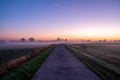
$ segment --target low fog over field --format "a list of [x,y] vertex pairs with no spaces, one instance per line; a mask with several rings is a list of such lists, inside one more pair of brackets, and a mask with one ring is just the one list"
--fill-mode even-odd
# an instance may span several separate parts
[[54,43],[46,42],[6,42],[4,43],[0,43],[0,50],[5,49],[20,49],[31,48],[42,47],[47,46],[52,44]]

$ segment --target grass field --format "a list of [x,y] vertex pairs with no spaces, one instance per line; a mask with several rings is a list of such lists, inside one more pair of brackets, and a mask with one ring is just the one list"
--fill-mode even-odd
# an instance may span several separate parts
[[102,72],[103,76],[109,78],[108,80],[110,79],[113,80],[117,80],[114,78],[119,76],[118,75],[120,76],[120,42],[119,44],[117,43],[86,43],[82,44],[71,44],[68,46],[72,48],[70,49],[72,49],[76,52],[77,52],[76,54],[79,58],[84,60],[86,64],[87,63],[91,65],[93,65],[93,70],[96,67],[97,70],[96,71]]
[[38,69],[39,69],[42,64],[46,59],[52,51],[53,50],[55,46],[53,45],[49,47],[48,48],[41,52],[38,52],[41,54],[39,54],[35,57],[34,57],[31,59],[27,61],[21,65],[17,68],[12,71],[2,78],[1,80],[31,80],[34,75]]
[[[50,47],[52,45],[41,45],[33,46],[35,45],[31,46],[33,45],[29,46],[24,45],[26,46],[22,47],[20,47],[22,46],[17,44],[18,47],[16,48],[10,48],[13,46],[9,45],[8,46],[10,47],[4,48],[5,49],[0,48],[0,78],[10,72],[14,69],[18,67],[24,63],[24,62],[28,61],[33,58],[40,54],[42,51]],[[5,44],[4,46],[6,46]]]
[[81,49],[86,52],[95,57],[106,61],[112,64],[117,67],[119,65],[114,65],[116,64],[120,64],[120,44],[116,43],[89,43],[87,45],[87,43],[83,45],[87,47],[84,49],[82,48],[83,44],[77,44],[71,45],[79,49]]
[[45,47],[50,46],[50,43],[45,43],[47,44],[43,43],[39,43],[31,42],[32,43],[28,42],[24,43],[26,42],[15,42],[11,43],[13,42],[9,43],[0,44],[0,64],[4,62],[6,62],[12,59],[15,59],[21,56],[22,56],[32,53],[35,49],[40,48],[38,49],[42,48],[41,49]]
[[4,50],[0,50],[0,64],[4,62],[6,62],[12,59],[15,59],[21,56],[23,56],[29,54],[36,49],[34,48],[30,48],[32,49],[12,49]]

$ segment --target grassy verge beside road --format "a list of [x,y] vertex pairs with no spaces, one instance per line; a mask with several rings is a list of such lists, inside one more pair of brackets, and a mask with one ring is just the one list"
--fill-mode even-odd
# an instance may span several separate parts
[[2,80],[29,80],[33,77],[36,72],[40,67],[49,55],[51,53],[55,46],[52,46],[48,48],[43,51],[41,52],[43,53],[41,53],[37,56],[26,62],[10,73],[4,77],[3,76]]
[[[31,49],[26,49],[28,50],[24,49],[18,50],[20,49],[6,50],[2,51],[2,54],[0,50],[0,56],[1,54],[0,58],[0,60],[2,56],[3,58],[4,59],[0,61],[2,62],[0,65],[0,78],[1,78],[5,75],[12,71],[14,69],[18,67],[24,63],[25,62],[40,54],[42,51],[50,47],[51,46],[45,46],[47,47],[43,47]],[[5,55],[2,55],[3,54]],[[8,61],[5,61],[6,60]]]

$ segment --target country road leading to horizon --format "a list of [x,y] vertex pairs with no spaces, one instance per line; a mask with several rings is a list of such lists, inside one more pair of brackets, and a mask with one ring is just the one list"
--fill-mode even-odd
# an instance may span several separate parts
[[62,45],[57,45],[57,46],[53,51],[51,54],[43,64],[41,67],[34,76],[32,80],[101,80],[94,72],[87,67],[79,60],[68,50]]

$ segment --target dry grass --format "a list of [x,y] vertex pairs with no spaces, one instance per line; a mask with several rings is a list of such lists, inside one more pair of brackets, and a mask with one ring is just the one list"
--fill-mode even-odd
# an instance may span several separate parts
[[0,67],[0,75],[2,75],[2,76],[9,72],[13,69],[17,67],[28,60],[38,55],[39,54],[41,54],[39,53],[46,49],[50,47],[50,46],[46,47],[36,49],[32,52],[26,55],[18,57],[19,58],[12,59],[8,61],[1,64]]
[[6,75],[2,78],[0,79],[3,80],[31,80],[33,76],[34,76],[37,71],[41,66],[50,54],[54,49],[55,47],[55,45],[53,45],[49,47],[41,52],[39,52],[41,53],[31,59],[25,62],[21,65],[12,71],[8,74]]
[[[113,61],[119,62],[120,60],[120,44],[110,43],[101,43],[103,44],[99,43],[90,43],[88,44],[84,44],[88,47],[87,48],[83,50],[82,48],[82,50],[87,52],[92,55],[98,58],[100,58]],[[71,45],[79,49],[81,49],[81,48],[80,44],[75,44],[77,45],[73,44],[75,45]]]
[[[104,80],[119,80],[120,78],[120,63],[119,59],[118,59],[116,59],[116,56],[117,56],[118,58],[120,57],[118,56],[117,55],[118,55],[120,54],[119,53],[115,54],[111,52],[111,51],[116,52],[115,50],[117,48],[113,43],[115,49],[111,50],[113,49],[111,48],[112,49],[107,50],[106,48],[103,48],[101,47],[104,46],[105,47],[106,45],[105,43],[105,46],[102,43],[102,45],[102,46],[100,46],[101,44],[99,45],[100,44],[95,44],[91,43],[93,44],[78,44],[66,45],[67,48],[78,58],[85,64],[90,68],[96,73]],[[108,45],[107,48],[109,48],[108,46],[112,45],[112,44],[108,44]],[[108,54],[110,55],[112,56],[107,56]],[[114,56],[110,54],[114,54],[115,56]],[[109,53],[109,50],[110,50],[110,51],[111,53]],[[106,53],[107,51],[107,55],[105,55]],[[118,44],[117,45],[118,47]],[[118,50],[119,52],[119,49]]]
[[102,61],[104,63],[106,63],[102,66],[106,66],[111,69],[114,70],[120,71],[120,42],[119,44],[113,43],[85,43],[84,46],[88,47],[86,48],[81,47],[84,45],[82,44],[73,44],[71,45],[72,47],[85,52],[90,55],[94,57],[98,60],[98,59]]

